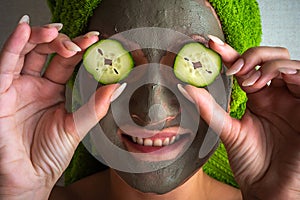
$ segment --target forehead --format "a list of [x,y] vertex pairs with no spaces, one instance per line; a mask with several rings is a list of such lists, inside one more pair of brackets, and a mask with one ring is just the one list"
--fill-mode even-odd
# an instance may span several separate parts
[[223,34],[216,18],[212,12],[202,0],[169,0],[165,1],[159,0],[103,0],[95,10],[93,15],[90,20],[88,28],[90,30],[97,30],[106,35],[111,36],[117,33],[130,30],[131,29],[145,27],[153,27],[168,28],[188,35],[197,34],[205,36],[209,34],[223,38]]

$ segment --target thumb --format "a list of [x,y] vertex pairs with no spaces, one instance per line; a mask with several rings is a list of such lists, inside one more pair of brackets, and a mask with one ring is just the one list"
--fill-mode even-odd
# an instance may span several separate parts
[[119,86],[119,84],[112,84],[114,85],[109,85],[100,87],[90,98],[88,102],[81,107],[75,112],[69,115],[66,123],[68,127],[70,128],[66,130],[72,130],[74,134],[78,136],[79,141],[81,141],[85,136],[107,113],[111,102],[111,98],[114,92]]
[[197,88],[193,86],[189,85],[188,84],[185,88],[187,92],[194,101],[199,111],[201,116],[206,123],[214,130],[216,134],[218,134],[226,146],[226,144],[230,145],[236,137],[237,133],[237,132],[233,130],[237,130],[235,126],[239,124],[239,121],[235,119],[230,117],[230,116],[214,99],[209,93],[208,91],[202,88]]

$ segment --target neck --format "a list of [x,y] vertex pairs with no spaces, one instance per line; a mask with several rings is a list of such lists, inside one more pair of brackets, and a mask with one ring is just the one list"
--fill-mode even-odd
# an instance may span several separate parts
[[168,193],[164,194],[160,194],[160,195],[152,193],[143,193],[134,189],[121,179],[117,173],[113,170],[110,171],[110,176],[112,185],[111,186],[112,195],[112,199],[125,200],[133,199],[138,200],[190,200],[207,199],[206,191],[207,191],[208,182],[210,182],[210,178],[202,172],[201,168],[197,173],[194,174],[191,178],[181,185],[172,191]]

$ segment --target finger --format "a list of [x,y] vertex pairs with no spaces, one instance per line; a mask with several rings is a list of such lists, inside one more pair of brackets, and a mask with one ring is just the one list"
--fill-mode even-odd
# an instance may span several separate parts
[[36,45],[35,46],[34,50],[29,53],[26,57],[26,60],[23,68],[22,73],[25,74],[40,76],[43,68],[47,59],[49,54],[54,53],[56,53],[64,57],[70,57],[74,55],[79,51],[81,51],[81,49],[69,39],[70,38],[63,34],[58,34],[56,38],[49,43],[47,42]]
[[[227,72],[226,71],[227,75],[235,75],[239,84],[246,93],[251,93],[256,92],[266,86],[266,84],[262,85],[267,78],[267,74],[271,77],[276,77],[271,73],[264,73],[265,76],[262,76],[262,71],[257,71],[256,68],[263,65],[267,62],[275,60],[281,60],[279,59],[286,60],[290,58],[289,53],[286,48],[276,47],[255,47],[249,49],[236,61],[235,61]],[[261,82],[257,84],[255,84],[260,78]],[[277,73],[275,70],[273,73]],[[265,69],[267,68],[263,68],[263,70]]]
[[24,55],[22,52],[30,37],[31,30],[29,25],[26,23],[19,23],[15,30],[10,36],[4,45],[0,55],[0,94],[7,90],[10,86],[12,82],[15,75],[17,76],[18,74],[16,70],[20,61],[23,61]]
[[[287,84],[295,85],[299,87],[300,87],[300,73],[299,71],[294,74],[282,74],[282,77]],[[292,69],[291,72],[293,72]]]
[[[81,48],[73,42],[71,40],[67,35],[60,33],[56,39],[50,43],[49,42],[48,48],[52,49],[53,50],[59,55],[63,57],[68,58],[74,56],[76,53],[81,51]],[[41,51],[46,49],[44,48],[47,48],[47,46],[43,46],[39,47],[40,52]]]
[[[212,49],[221,55],[223,63],[227,66],[228,69],[226,73],[229,76],[233,75],[237,73],[243,68],[244,64],[244,60],[240,59],[241,57],[239,53],[229,45],[225,43],[217,37],[209,35],[208,37],[210,38],[209,45]],[[249,84],[255,82],[260,76],[261,75],[256,73],[255,69],[252,70],[247,73],[249,74],[245,74],[237,79],[240,86],[241,86],[243,82],[247,79],[249,80],[243,84]],[[246,92],[252,92],[250,88],[244,88],[242,89],[244,90],[246,89]]]
[[277,63],[277,67],[280,72],[282,76],[282,77],[286,83],[291,84],[297,85],[300,86],[300,72],[299,74],[300,68],[300,61],[294,61],[290,60],[292,61],[286,61],[281,63]]
[[289,66],[288,64],[289,69],[284,71],[282,67],[280,70],[282,78],[285,82],[288,88],[292,95],[298,98],[300,98],[300,61],[291,61]]
[[210,48],[219,53],[222,58],[222,60],[226,67],[230,68],[235,61],[240,57],[240,54],[234,49],[229,45],[223,42],[223,41],[216,37],[211,35],[207,36],[210,38],[209,44]]
[[284,77],[286,84],[297,85],[297,83],[300,89],[300,82],[299,80],[300,78],[298,74],[298,69],[300,69],[300,66],[299,61],[283,60],[273,60],[268,62],[267,62],[260,67],[258,71],[254,70],[255,72],[249,77],[242,82],[243,89],[247,92],[250,93],[255,92],[266,86],[269,82],[275,78],[277,78]]
[[236,136],[238,132],[236,131],[239,129],[240,125],[239,121],[230,117],[228,113],[220,106],[206,90],[202,88],[197,88],[189,85],[185,87],[185,88],[187,92],[191,97],[194,101],[196,105],[197,106],[201,116],[206,122],[216,133],[220,135],[222,141],[232,141]]
[[[244,54],[242,54],[240,59],[234,63],[243,63],[242,66],[241,70],[235,73],[236,76],[242,76],[246,74],[252,70],[257,66],[259,65],[260,66],[266,62],[274,60],[289,60],[290,58],[289,52],[286,48],[278,47],[256,47],[248,49]],[[236,66],[234,65],[231,67],[233,68]]]
[[[49,54],[54,53],[55,51],[50,49],[49,47],[47,51],[40,51],[39,48],[38,48],[29,53],[26,57],[25,61],[24,66],[21,71],[22,75],[23,74],[34,76],[38,76],[37,77],[41,76],[42,72],[42,68],[43,69],[48,58]],[[43,43],[42,45],[44,45]],[[39,47],[38,45],[37,47]]]
[[32,27],[31,30],[31,34],[28,42],[23,50],[23,54],[26,54],[33,50],[36,46],[37,44],[48,43],[52,41],[57,37],[59,33],[58,31],[62,28],[62,24],[60,23],[52,23],[54,24],[49,24],[42,26],[36,27]]
[[49,43],[56,39],[59,33],[58,32],[62,27],[62,23],[52,23],[54,24],[49,24],[45,25],[42,27],[33,27],[31,30],[31,35],[29,41],[26,45],[23,50],[23,55],[27,54],[25,59],[24,66],[20,65],[18,71],[22,71],[23,74],[26,74],[40,76],[42,68],[43,68],[46,61],[48,57],[48,55],[55,52],[55,50],[49,47]]
[[[44,75],[46,78],[56,83],[63,84],[64,84],[68,81],[72,74],[76,65],[79,63],[82,58],[82,53],[80,53],[68,58],[66,58],[60,54],[55,56],[52,60],[47,69]],[[93,32],[90,32],[83,36],[78,37],[73,40],[74,44],[84,50],[97,41],[98,41],[98,38],[99,32]]]
[[91,128],[92,128],[105,116],[108,111],[110,104],[111,100],[110,102],[111,97],[116,89],[117,89],[119,85],[117,84],[112,84],[114,85],[109,85],[101,87],[97,90],[95,94],[91,97],[89,101],[75,112],[74,113],[67,116],[66,121],[66,130],[68,133],[72,133],[76,135],[79,139],[80,142],[85,136]]

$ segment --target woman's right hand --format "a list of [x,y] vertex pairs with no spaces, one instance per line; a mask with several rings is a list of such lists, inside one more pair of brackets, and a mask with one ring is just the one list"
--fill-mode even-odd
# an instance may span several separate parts
[[[53,187],[69,163],[78,144],[85,135],[107,112],[110,102],[110,98],[117,85],[102,87],[98,90],[89,102],[73,113],[68,113],[65,108],[65,84],[71,76],[76,65],[81,59],[84,50],[99,39],[96,32],[91,32],[83,36],[78,37],[72,40],[65,35],[58,32],[62,24],[51,24],[40,27],[29,27],[29,17],[24,16],[12,34],[6,42],[0,54],[0,199],[47,199]],[[45,72],[42,73],[48,54],[56,53]]]

